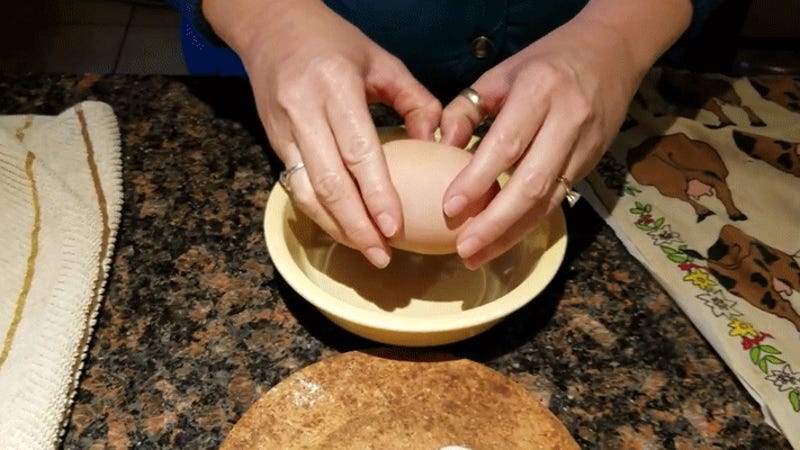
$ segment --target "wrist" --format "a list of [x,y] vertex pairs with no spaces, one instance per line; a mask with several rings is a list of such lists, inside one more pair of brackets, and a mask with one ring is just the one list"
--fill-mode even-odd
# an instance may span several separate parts
[[[326,29],[321,23],[328,14],[334,14],[321,0],[202,0],[202,10],[213,31],[233,49],[247,66],[263,64],[263,58],[280,59],[293,52],[299,42],[304,42],[309,30]],[[269,46],[269,51],[263,51],[265,46]]]
[[252,45],[262,39],[265,34],[272,30],[279,28],[282,17],[289,11],[309,3],[319,3],[319,0],[297,0],[293,1],[277,0],[200,0],[201,12],[213,31],[240,56],[244,59]]
[[245,0],[201,0],[200,5],[201,13],[210,26],[213,32],[241,56],[243,50],[253,31],[252,20],[252,15],[259,12],[251,11],[256,3]]
[[598,29],[607,34],[610,45],[618,46],[617,50],[625,54],[623,58],[631,69],[642,78],[663,53],[673,45],[688,28],[692,17],[692,5],[690,0],[656,0],[644,1],[592,0],[576,19],[593,23]]

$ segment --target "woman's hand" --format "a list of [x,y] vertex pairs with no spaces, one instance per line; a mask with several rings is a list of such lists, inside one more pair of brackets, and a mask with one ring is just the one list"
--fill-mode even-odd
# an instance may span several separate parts
[[293,202],[337,241],[362,252],[374,266],[383,267],[389,263],[390,251],[386,238],[400,231],[403,225],[399,197],[390,180],[377,133],[368,110],[368,102],[381,101],[391,106],[404,117],[408,134],[414,138],[431,139],[441,115],[441,104],[408,71],[403,64],[318,0],[203,0],[203,10],[216,33],[232,47],[243,60],[255,95],[258,111],[271,145],[288,168],[304,162],[304,170],[296,171],[289,179]]
[[[560,175],[575,182],[589,173],[615,137],[627,111],[629,103],[644,75],[660,54],[676,40],[689,23],[691,7],[688,0],[626,2],[594,0],[572,20],[498,65],[478,79],[472,86],[481,96],[487,112],[496,118],[476,151],[472,161],[456,178],[445,193],[443,209],[450,216],[458,214],[464,206],[485,192],[503,171],[514,169],[508,182],[487,208],[474,218],[458,237],[458,252],[468,267],[474,268],[500,255],[522,239],[541,219],[558,208],[566,193],[559,181]],[[442,121],[443,142],[463,147],[483,117],[474,105],[462,97],[457,97],[444,109]]]

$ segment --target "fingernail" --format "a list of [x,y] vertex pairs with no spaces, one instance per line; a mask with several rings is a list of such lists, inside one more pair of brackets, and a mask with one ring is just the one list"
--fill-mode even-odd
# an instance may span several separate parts
[[397,231],[397,225],[395,221],[390,214],[386,213],[381,213],[377,218],[378,225],[380,229],[384,236],[388,238],[393,236]]
[[454,217],[461,213],[467,205],[467,199],[462,195],[457,195],[445,201],[444,207],[444,211],[446,215],[450,217]]
[[464,260],[464,265],[468,270],[473,271],[477,270],[483,263],[483,261],[477,258],[473,259],[470,259]]
[[386,251],[381,248],[375,247],[366,250],[365,255],[370,262],[375,266],[381,269],[386,267],[390,261],[390,257]]
[[460,257],[465,260],[469,258],[475,254],[479,250],[480,246],[480,241],[475,237],[469,237],[457,245],[457,251]]

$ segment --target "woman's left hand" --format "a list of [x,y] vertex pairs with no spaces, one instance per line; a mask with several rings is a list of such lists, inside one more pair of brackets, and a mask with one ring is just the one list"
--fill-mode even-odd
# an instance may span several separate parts
[[[575,182],[588,174],[616,136],[641,79],[654,61],[677,38],[688,23],[688,13],[677,19],[675,27],[665,27],[659,42],[650,34],[654,56],[649,57],[638,45],[645,46],[647,37],[638,42],[632,41],[623,26],[605,19],[607,13],[594,1],[574,19],[488,71],[473,84],[472,88],[480,94],[485,111],[481,111],[464,97],[459,96],[444,109],[441,126],[444,143],[463,147],[486,114],[494,116],[494,121],[479,145],[470,164],[452,182],[445,194],[443,208],[447,215],[455,216],[470,202],[486,192],[501,173],[513,168],[512,176],[492,202],[468,224],[458,237],[458,252],[468,268],[474,268],[500,255],[522,239],[540,220],[558,208],[567,193],[558,177]],[[672,2],[655,0],[655,2],[620,2],[629,3],[676,5]],[[679,3],[688,5],[688,0],[674,0]]]

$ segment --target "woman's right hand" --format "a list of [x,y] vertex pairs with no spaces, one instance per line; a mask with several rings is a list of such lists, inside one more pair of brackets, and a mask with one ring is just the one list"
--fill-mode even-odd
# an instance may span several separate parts
[[379,139],[368,109],[368,102],[380,101],[391,106],[404,117],[407,131],[411,137],[430,140],[441,116],[441,104],[410,73],[403,64],[318,0],[203,0],[203,12],[215,31],[241,57],[250,79],[260,117],[271,145],[287,168],[302,162],[306,168],[294,173],[289,180],[294,204],[337,241],[362,252],[373,265],[381,268],[387,266],[391,255],[387,239],[402,230],[402,213],[399,198],[389,176]]

